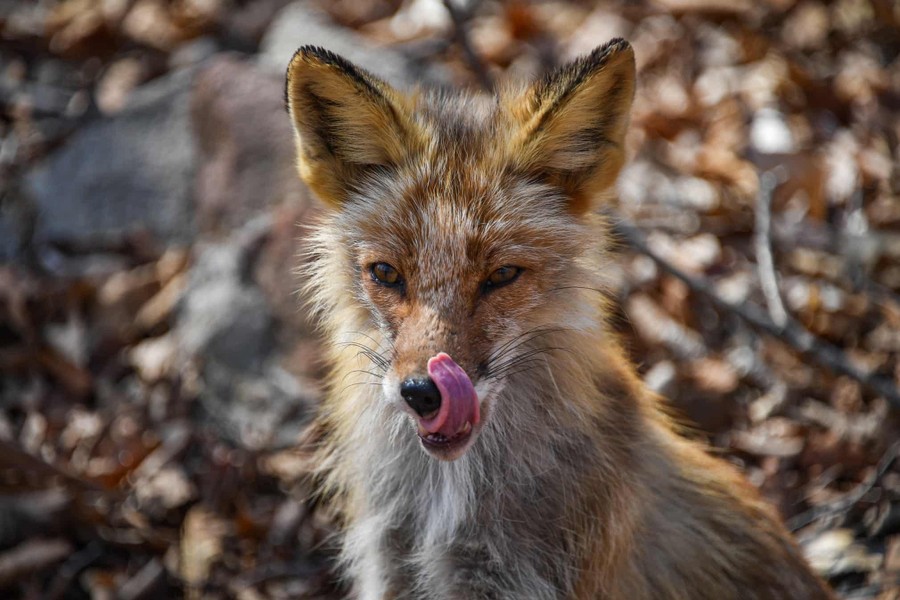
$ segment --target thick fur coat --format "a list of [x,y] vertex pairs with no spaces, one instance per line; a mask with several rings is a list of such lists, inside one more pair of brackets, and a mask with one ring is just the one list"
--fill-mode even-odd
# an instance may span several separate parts
[[[594,212],[623,165],[623,142],[635,83],[634,57],[628,42],[616,39],[526,88],[508,88],[494,97],[422,90],[403,93],[323,49],[302,47],[289,65],[286,96],[297,137],[299,174],[329,209],[316,231],[311,262],[302,272],[330,345],[330,390],[314,424],[323,492],[338,509],[344,525],[341,558],[354,595],[361,599],[666,599],[831,598],[773,512],[737,471],[677,434],[660,401],[644,388],[606,321],[610,311],[605,277],[610,261],[606,222]],[[398,391],[401,379],[424,371],[426,360],[445,351],[468,373],[478,395],[482,417],[462,446],[446,452],[429,449],[417,433],[416,420]]]

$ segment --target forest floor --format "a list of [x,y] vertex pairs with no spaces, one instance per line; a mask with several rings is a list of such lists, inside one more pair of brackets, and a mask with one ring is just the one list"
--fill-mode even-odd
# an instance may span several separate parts
[[293,50],[304,43],[325,46],[396,82],[488,87],[504,78],[529,78],[617,36],[635,47],[640,79],[617,200],[605,208],[615,223],[618,255],[609,270],[620,309],[614,319],[647,385],[665,395],[698,435],[744,472],[780,510],[813,564],[845,598],[900,599],[900,15],[892,0],[651,0],[604,2],[518,1],[445,4],[437,0],[242,1],[238,0],[68,0],[0,4],[0,595],[26,598],[337,598],[342,596],[330,567],[334,544],[327,509],[310,503],[309,464],[295,442],[321,395],[320,343],[290,276],[317,208],[294,174],[292,133],[282,105],[283,73]]

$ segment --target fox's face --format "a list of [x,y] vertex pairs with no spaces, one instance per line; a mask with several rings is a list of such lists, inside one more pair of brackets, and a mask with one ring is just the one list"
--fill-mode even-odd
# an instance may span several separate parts
[[596,287],[594,252],[603,245],[595,217],[591,215],[594,200],[612,184],[623,161],[622,145],[634,86],[634,62],[630,46],[619,39],[522,90],[485,98],[418,92],[406,96],[336,56],[315,48],[302,48],[294,57],[288,70],[287,99],[296,130],[300,175],[331,210],[319,234],[315,264],[307,273],[331,334],[361,351],[371,362],[370,375],[380,378],[381,400],[410,422],[408,435],[419,435],[423,447],[438,459],[452,460],[462,455],[507,403],[517,402],[508,384],[525,371],[545,373],[548,390],[554,385],[543,366],[558,330],[593,328],[601,318],[597,302],[582,302],[579,290]]

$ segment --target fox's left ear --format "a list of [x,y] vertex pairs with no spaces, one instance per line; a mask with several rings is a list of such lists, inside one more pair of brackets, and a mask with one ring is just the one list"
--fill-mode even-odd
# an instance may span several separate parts
[[572,211],[580,214],[590,209],[592,201],[598,194],[613,184],[624,161],[624,142],[635,86],[635,64],[633,50],[626,40],[615,39],[591,53],[551,73],[531,86],[511,108],[518,127],[515,153],[521,169],[561,188],[570,197]]
[[403,161],[411,146],[407,139],[413,124],[404,116],[408,114],[404,107],[405,98],[386,83],[341,57],[321,48],[306,46],[296,52],[288,68],[286,86],[286,104],[295,129],[299,171],[302,178],[320,199],[333,206],[340,206],[373,168],[389,168]]

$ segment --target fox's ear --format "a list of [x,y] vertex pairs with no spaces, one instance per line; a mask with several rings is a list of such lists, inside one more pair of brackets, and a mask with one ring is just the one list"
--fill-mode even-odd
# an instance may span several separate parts
[[333,205],[340,205],[370,169],[397,165],[404,159],[407,149],[404,139],[409,124],[402,122],[402,97],[386,83],[342,58],[321,48],[307,46],[297,50],[288,68],[286,84],[286,104],[295,129],[298,157],[298,169],[301,177],[322,200]]
[[635,87],[635,61],[631,46],[624,40],[616,39],[539,80],[513,105],[512,111],[518,126],[518,152],[520,168],[561,188],[571,199],[572,212],[582,213],[590,209],[592,199],[613,184],[624,161],[623,144]]

